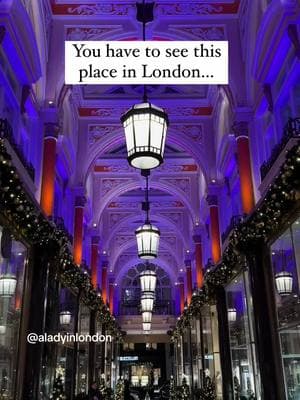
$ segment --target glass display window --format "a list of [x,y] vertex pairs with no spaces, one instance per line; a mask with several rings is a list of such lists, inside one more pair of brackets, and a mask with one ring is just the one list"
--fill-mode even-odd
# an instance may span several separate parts
[[20,242],[15,240],[7,229],[0,227],[0,242],[1,246],[0,257],[0,398],[7,399],[14,399],[17,390],[17,386],[19,347],[19,339],[21,324],[21,319],[24,290],[24,278],[27,262],[27,248]]
[[271,245],[271,252],[273,268],[273,276],[275,291],[278,320],[278,327],[281,349],[280,349],[284,375],[286,396],[290,400],[295,400],[300,398],[300,300],[299,295],[300,273],[300,217]]
[[[88,359],[89,351],[88,353],[89,345],[87,341],[79,342],[78,344],[77,367],[77,380],[76,387],[77,393],[88,393]],[[89,334],[90,314],[90,309],[86,306],[84,304],[80,304],[79,317],[79,322],[78,331],[79,335],[85,335]]]
[[191,337],[192,349],[193,371],[193,384],[195,389],[200,388],[204,386],[204,380],[210,379],[214,383],[217,397],[218,399],[222,399],[222,385],[221,370],[219,348],[219,340],[218,323],[216,307],[208,305],[203,307],[199,316],[193,318],[191,322]]
[[253,326],[254,326],[253,317],[252,299],[251,297],[248,272],[245,271],[239,275],[226,287],[227,311],[229,331],[232,371],[234,392],[234,399],[240,400],[255,399],[261,399],[260,378],[257,360],[254,335]]
[[[72,385],[74,358],[74,343],[66,341],[64,344],[59,342],[53,343],[45,343],[43,351],[41,376],[40,385],[40,394],[46,398],[51,396],[55,386],[59,380],[62,385],[65,396],[70,397],[72,389]],[[47,326],[47,333],[52,334],[74,334],[74,323],[76,310],[77,296],[68,289],[53,281],[49,282],[48,293],[48,297],[51,296],[51,300],[48,304],[47,311],[52,317],[47,319],[49,322]],[[54,287],[49,291],[50,286]],[[53,290],[57,286],[57,291]]]

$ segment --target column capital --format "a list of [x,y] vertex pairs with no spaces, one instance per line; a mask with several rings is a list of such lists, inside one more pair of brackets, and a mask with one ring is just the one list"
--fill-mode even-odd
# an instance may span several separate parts
[[55,123],[51,122],[48,122],[44,124],[44,138],[52,138],[57,139],[58,137],[59,130],[59,126]]
[[179,278],[178,276],[178,283],[180,284],[184,284],[184,277],[180,276]]
[[246,121],[235,121],[232,126],[232,130],[234,134],[237,139],[241,137],[247,137],[248,139],[248,122]]
[[86,197],[84,196],[76,196],[75,199],[75,207],[84,207],[86,203]]
[[218,198],[217,196],[212,194],[208,194],[206,198],[207,202],[209,206],[218,206]]

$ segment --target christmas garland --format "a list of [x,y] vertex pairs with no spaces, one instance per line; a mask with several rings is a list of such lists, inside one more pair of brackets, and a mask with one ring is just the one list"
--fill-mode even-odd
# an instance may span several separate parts
[[284,216],[299,203],[300,197],[300,146],[295,146],[287,153],[285,161],[273,183],[268,190],[264,198],[257,206],[253,213],[246,219],[241,222],[230,234],[228,245],[224,251],[221,262],[215,267],[206,271],[203,288],[199,291],[193,294],[190,305],[184,311],[178,320],[175,328],[172,333],[172,341],[179,339],[186,327],[190,326],[190,322],[193,316],[198,315],[202,307],[215,299],[216,289],[230,281],[246,263],[245,256],[254,247],[257,242],[265,240],[277,231],[283,221]]
[[81,298],[88,307],[97,311],[97,315],[100,321],[106,325],[107,332],[114,336],[117,340],[121,340],[122,336],[114,318],[100,296],[93,287],[89,275],[73,263],[69,240],[64,230],[58,228],[53,221],[48,220],[41,212],[34,199],[30,198],[25,190],[17,172],[5,147],[4,140],[0,138],[0,212],[6,219],[8,223],[19,235],[23,237],[32,245],[36,245],[41,247],[50,254],[54,254],[54,258],[58,276],[61,282],[67,287],[74,290],[80,290],[81,294]]

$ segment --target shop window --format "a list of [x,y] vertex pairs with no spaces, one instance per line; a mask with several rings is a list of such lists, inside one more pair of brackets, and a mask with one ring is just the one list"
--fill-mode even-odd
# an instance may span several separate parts
[[[77,393],[88,393],[88,342],[86,341],[80,342],[78,344],[77,373],[77,383],[76,385],[77,389]],[[90,311],[88,307],[80,303],[79,320],[79,327],[78,331],[79,335],[85,335],[89,334],[90,315]]]
[[230,345],[233,382],[235,396],[234,398],[238,400],[257,399],[261,399],[259,370],[258,369],[253,328],[253,314],[252,301],[250,292],[248,272],[245,271],[234,279],[226,288],[227,308],[229,328]]
[[193,385],[195,389],[203,387],[207,380],[213,381],[215,388],[217,399],[222,399],[222,389],[221,370],[219,348],[219,338],[217,314],[215,306],[204,306],[199,314],[199,316],[194,318],[191,322],[191,343],[193,366]]
[[0,258],[0,399],[14,399],[17,389],[19,341],[23,296],[24,276],[26,264],[27,251],[23,244],[13,239],[9,231],[0,226],[0,241],[1,245]]
[[299,294],[300,272],[300,217],[272,244],[271,249],[274,277],[274,281],[278,319],[278,328],[281,346],[281,353],[285,382],[286,397],[290,400],[295,400],[300,398],[300,303]]
[[[70,342],[66,341],[65,343],[59,342],[51,342],[45,343],[43,350],[40,391],[43,398],[50,398],[57,382],[61,382],[65,394],[67,398],[71,397],[74,359],[74,342]],[[46,321],[46,332],[50,334],[73,334],[77,300],[76,296],[68,289],[62,286],[55,279],[50,279],[48,285],[48,299]]]

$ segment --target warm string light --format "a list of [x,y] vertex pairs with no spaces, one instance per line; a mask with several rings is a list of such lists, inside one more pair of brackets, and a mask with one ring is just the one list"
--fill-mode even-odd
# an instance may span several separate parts
[[0,161],[1,169],[0,192],[0,212],[2,212],[11,225],[14,230],[20,231],[29,243],[34,244],[44,249],[45,253],[50,254],[56,254],[55,259],[55,264],[57,267],[57,275],[62,283],[67,287],[76,291],[80,290],[81,294],[81,298],[87,306],[97,311],[97,318],[106,325],[107,332],[114,336],[117,340],[122,341],[122,335],[120,330],[103,301],[101,296],[94,290],[89,275],[85,273],[73,263],[72,255],[69,251],[69,239],[64,230],[59,228],[50,220],[46,218],[34,204],[24,189],[22,183],[16,170],[11,161],[11,157],[7,152],[4,144],[4,140],[0,138]]
[[[244,267],[244,254],[252,252],[256,243],[263,240],[279,227],[282,217],[288,209],[292,208],[293,203],[296,201],[296,193],[299,188],[300,164],[300,148],[296,146],[287,153],[286,160],[274,182],[270,187],[265,197],[260,206],[246,221],[242,221],[231,233],[228,245],[223,254],[220,262],[212,269],[206,272],[204,279],[204,284],[203,288],[192,296],[191,304],[183,311],[177,322],[176,327],[172,333],[172,340],[174,341],[180,338],[185,328],[190,325],[190,321],[193,316],[197,315],[203,306],[211,301],[215,301],[216,295],[216,288],[226,285],[237,273],[239,268]],[[290,290],[290,279],[287,283]],[[298,182],[296,186],[294,182]]]

